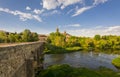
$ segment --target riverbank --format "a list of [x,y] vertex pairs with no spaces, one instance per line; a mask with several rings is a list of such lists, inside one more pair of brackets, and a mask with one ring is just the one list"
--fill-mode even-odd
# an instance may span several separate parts
[[59,47],[54,45],[48,44],[46,44],[45,47],[44,53],[47,54],[55,54],[68,53],[82,50],[84,49],[81,47],[76,46],[70,47]]
[[57,54],[70,53],[82,50],[80,47],[74,47],[62,48],[58,48],[60,47],[53,49],[49,50],[45,50],[44,53],[47,54]]
[[112,64],[116,67],[120,69],[120,56],[116,58],[115,57],[112,61]]
[[120,50],[112,49],[97,49],[90,47],[87,48],[85,47],[86,48],[78,46],[66,47],[62,47],[53,45],[46,43],[44,53],[47,54],[58,54],[69,53],[79,51],[84,51],[88,52],[92,51],[97,52],[101,52],[111,54],[111,53],[114,54],[120,54]]
[[94,51],[92,50],[97,51],[97,50],[101,51],[116,50],[120,50],[120,36],[110,35],[103,35],[105,36],[96,35],[93,37],[80,37],[69,35],[68,37],[65,32],[65,34],[64,34],[60,32],[58,31],[60,30],[56,30],[56,32],[49,33],[51,34],[49,35],[46,42],[45,53],[55,53],[53,54],[58,53],[64,53],[69,52],[67,53],[74,51],[72,52],[81,50],[90,51]]
[[101,67],[97,70],[93,70],[85,68],[78,68],[72,67],[66,64],[61,64],[63,65],[55,65],[51,66],[44,70],[40,72],[38,76],[36,77],[120,77],[120,73],[119,72],[115,72],[110,69],[109,69],[102,67]]

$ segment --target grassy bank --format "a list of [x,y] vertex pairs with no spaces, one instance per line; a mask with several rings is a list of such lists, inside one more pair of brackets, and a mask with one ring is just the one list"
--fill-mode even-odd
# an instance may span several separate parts
[[120,56],[112,60],[112,64],[118,68],[120,68]]
[[45,47],[44,53],[47,54],[53,54],[66,53],[78,51],[82,50],[82,48],[77,46],[71,47],[61,47],[49,44],[46,44]]
[[120,77],[120,73],[119,72],[115,72],[109,69],[101,67],[101,68],[98,69],[100,70],[93,70],[85,68],[75,68],[70,66],[66,64],[61,64],[63,65],[55,65],[51,66],[44,70],[40,72],[38,76],[36,77]]

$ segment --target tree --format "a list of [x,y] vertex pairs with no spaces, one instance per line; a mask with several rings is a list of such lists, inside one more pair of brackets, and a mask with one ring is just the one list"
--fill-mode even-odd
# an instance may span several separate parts
[[22,34],[22,41],[25,42],[30,42],[31,40],[32,34],[31,36],[31,31],[27,29],[25,29]]
[[7,41],[7,36],[5,32],[4,31],[0,31],[0,43],[8,42]]
[[65,36],[62,34],[58,32],[54,32],[56,33],[50,33],[50,36],[48,37],[49,41],[50,44],[51,42],[51,44],[56,46],[63,47],[65,46]]
[[101,38],[101,36],[99,35],[95,35],[94,38],[96,40],[100,40]]
[[12,33],[11,32],[8,36],[9,42],[11,43],[16,42],[15,37],[16,36]]
[[39,40],[38,35],[37,33],[32,33],[31,36],[32,34],[31,41],[38,41]]

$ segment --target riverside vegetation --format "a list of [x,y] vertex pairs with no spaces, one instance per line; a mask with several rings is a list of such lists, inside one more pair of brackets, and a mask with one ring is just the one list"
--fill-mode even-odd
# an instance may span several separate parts
[[31,30],[25,29],[24,31],[20,33],[15,33],[17,32],[13,33],[2,31],[0,31],[0,43],[13,43],[26,42],[32,42],[40,40],[38,38],[38,34],[34,32],[29,31]]
[[112,64],[115,65],[119,70],[120,68],[120,56],[112,60]]
[[[65,33],[60,33],[58,29],[56,32],[52,32],[48,37],[47,42],[46,44],[44,53],[48,54],[49,53],[54,53],[52,54],[59,53],[65,53],[77,51],[81,50],[90,51],[88,50],[100,51],[98,50],[102,51],[107,50],[105,51],[112,50],[120,50],[120,36],[112,35],[103,35],[105,36],[96,35],[92,38],[88,37],[78,37],[69,35]],[[101,67],[97,70],[93,70],[85,68],[75,68],[65,64],[61,65],[55,65],[51,66],[44,70],[39,73],[38,77],[120,77],[120,73],[119,72],[115,72],[109,69],[102,67]],[[25,42],[29,42],[38,41],[38,34],[30,31],[30,30],[27,29],[20,33],[12,33],[1,31],[0,32],[0,43],[8,43]],[[116,67],[120,67],[120,57],[117,58],[112,61],[112,62]],[[116,52],[112,52],[115,53],[117,53]],[[119,54],[120,52],[117,52]]]
[[[112,51],[110,52],[117,54],[115,53],[120,54],[120,36],[112,35],[103,35],[105,36],[96,35],[92,38],[88,37],[81,37],[71,36],[67,37],[66,33],[60,33],[58,29],[56,32],[52,32],[48,37],[45,49],[45,53],[50,54],[67,53],[77,51],[94,51],[107,52]],[[97,70],[92,70],[84,68],[75,68],[68,66],[65,68],[64,65],[57,65],[59,66],[55,65],[54,67],[54,65],[48,68],[49,69],[44,70],[40,76],[41,77],[60,77],[58,76],[65,77],[118,77],[117,73],[116,73],[109,69],[103,68],[101,68]],[[112,61],[112,64],[118,67],[120,67],[120,58],[116,58],[116,59]],[[68,69],[67,68],[72,70],[65,71],[64,69]],[[116,52],[117,51],[119,52]],[[73,72],[70,72],[71,71]]]
[[41,72],[39,74],[37,77],[120,77],[120,73],[119,72],[115,72],[109,69],[102,67],[101,67],[97,70],[93,70],[85,68],[75,68],[70,66],[66,64],[61,64],[63,65],[53,65],[49,67]]
[[[59,30],[56,30],[56,32],[49,33],[51,34],[48,36],[47,45],[46,43],[45,53],[63,53],[82,50],[88,51],[90,50],[99,51],[103,51],[108,50],[106,51],[110,50],[112,51],[115,50],[120,50],[120,36],[112,35],[103,35],[105,36],[96,35],[92,38],[88,37],[78,37],[69,35],[65,32],[66,33],[60,33]],[[116,52],[112,52],[115,53],[117,53]],[[118,53],[120,53],[120,52],[117,52]]]

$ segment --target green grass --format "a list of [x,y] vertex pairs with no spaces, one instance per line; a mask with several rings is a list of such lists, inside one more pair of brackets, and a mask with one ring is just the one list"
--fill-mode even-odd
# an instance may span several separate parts
[[120,56],[112,60],[112,64],[117,67],[120,68]]
[[78,51],[83,49],[80,47],[67,47],[66,50],[69,51]]
[[66,64],[61,64],[63,65],[55,65],[51,66],[46,69],[42,71],[41,71],[37,77],[120,77],[120,74],[117,72],[115,72],[109,69],[103,68],[103,67],[98,70],[93,70],[85,68],[75,68],[70,66]]
[[75,46],[73,47],[61,47],[49,44],[46,44],[45,47],[44,53],[49,54],[53,54],[66,53],[73,52],[77,51],[82,50],[82,47]]

